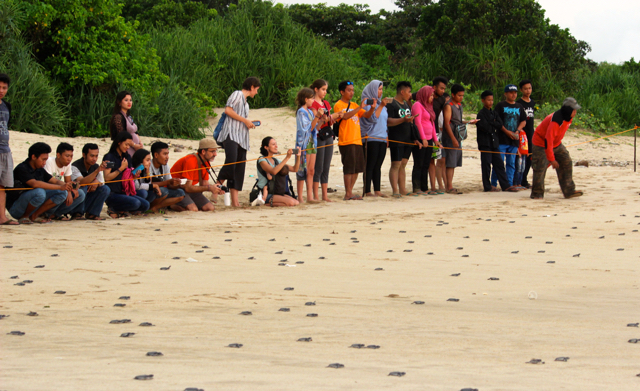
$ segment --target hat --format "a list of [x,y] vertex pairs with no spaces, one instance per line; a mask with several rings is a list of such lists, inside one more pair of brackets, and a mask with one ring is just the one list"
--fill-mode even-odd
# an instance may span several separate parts
[[571,97],[569,97],[565,99],[563,103],[563,106],[567,106],[573,108],[571,109],[577,110],[582,108],[577,102],[575,98]]
[[202,149],[218,148],[218,145],[215,140],[211,139],[205,139],[207,138],[200,140],[198,148],[199,150]]
[[506,86],[504,90],[505,94],[507,92],[516,92],[518,91],[518,87],[517,86],[513,84],[510,84]]

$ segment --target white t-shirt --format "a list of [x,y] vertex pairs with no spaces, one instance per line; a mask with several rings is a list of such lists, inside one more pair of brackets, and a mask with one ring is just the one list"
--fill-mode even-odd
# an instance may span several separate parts
[[55,160],[57,158],[50,156],[47,161],[44,168],[48,173],[56,179],[60,181],[65,181],[64,177],[70,177],[72,173],[72,165],[70,164],[62,168],[58,167]]

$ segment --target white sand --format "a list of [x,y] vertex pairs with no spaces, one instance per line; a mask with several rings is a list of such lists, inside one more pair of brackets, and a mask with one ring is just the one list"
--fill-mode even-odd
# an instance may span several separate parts
[[[57,223],[40,226],[0,227],[1,250],[0,313],[11,316],[0,320],[0,390],[182,390],[186,388],[250,390],[457,390],[467,387],[489,390],[637,390],[640,386],[640,345],[626,342],[640,336],[640,329],[625,326],[640,321],[640,245],[640,176],[629,167],[575,167],[574,178],[585,197],[563,200],[553,170],[546,175],[548,192],[544,201],[530,201],[528,192],[482,194],[478,153],[467,152],[463,167],[456,172],[455,185],[466,194],[342,202],[340,155],[334,155],[330,186],[341,190],[331,196],[338,202],[286,209],[221,207],[216,213],[179,213],[122,220]],[[295,119],[288,109],[252,110],[252,119],[261,119],[264,125],[253,132],[251,158],[256,158],[260,141],[266,134],[276,137],[282,150],[294,144]],[[574,159],[629,161],[634,157],[629,137],[618,137],[569,149]],[[26,159],[27,142],[44,141],[55,147],[61,138],[11,132],[11,145],[16,163]],[[249,163],[241,201],[246,203],[256,165]],[[574,130],[566,139],[567,145],[594,137]],[[381,345],[380,349],[352,349],[354,343]],[[152,381],[135,381],[134,375],[155,374]],[[79,149],[89,139],[67,139]],[[130,324],[108,324],[112,319],[132,319]],[[386,376],[393,370],[408,373],[402,378]],[[544,365],[524,364],[534,357],[544,360]],[[196,147],[196,141],[174,140],[178,144]],[[145,357],[148,351],[161,351],[164,357]],[[172,163],[190,150],[170,154]],[[225,347],[232,342],[245,344],[240,350]],[[344,369],[325,368],[330,363],[343,363]],[[5,335],[14,329],[27,333],[23,336]],[[385,172],[383,192],[391,193]],[[123,332],[136,332],[132,338],[119,338]],[[560,356],[571,357],[567,363],[553,361]],[[313,342],[296,342],[301,337],[313,337]],[[25,286],[13,285],[22,280],[34,280]],[[296,267],[277,266],[281,259]],[[152,322],[154,327],[138,327],[141,322]],[[253,316],[240,316],[240,311],[253,311]],[[125,308],[112,307],[117,302],[127,303]],[[122,295],[132,296],[129,301],[117,300]],[[101,153],[109,143],[100,141]],[[189,256],[201,262],[184,262]],[[527,298],[533,290],[538,300]],[[475,140],[464,145],[475,149]],[[225,161],[222,152],[215,162]],[[25,316],[35,310],[38,317]]]

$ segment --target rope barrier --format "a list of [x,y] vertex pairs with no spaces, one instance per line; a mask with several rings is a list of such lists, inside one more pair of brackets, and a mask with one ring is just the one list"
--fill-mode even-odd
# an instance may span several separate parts
[[[84,184],[78,185],[81,187],[88,186],[111,183],[117,183],[126,181],[130,181],[142,179],[149,179],[157,177],[163,177],[168,174],[178,174],[206,169],[206,167],[179,171],[170,172],[165,174],[151,175],[142,177],[109,181]],[[624,131],[579,143],[572,144],[565,147],[573,147],[593,142],[627,133],[638,129],[640,127],[636,126],[635,127]],[[357,138],[351,141],[371,139],[380,140],[386,142],[415,146],[417,143],[411,143],[374,137],[365,136]],[[497,151],[485,151],[474,149],[465,149],[449,147],[441,147],[441,149],[449,149],[473,152],[494,153],[518,155],[516,153],[504,153]],[[243,161],[227,163],[213,166],[210,165],[209,168],[217,168],[232,165],[246,163],[259,160],[262,156],[254,159],[248,159]],[[31,190],[34,188],[6,188],[4,189],[0,189],[0,191],[16,191]],[[314,148],[319,149],[328,147],[339,146],[339,142]],[[286,153],[280,153],[272,156],[281,156],[286,155]],[[311,148],[302,150],[300,152],[312,150]]]

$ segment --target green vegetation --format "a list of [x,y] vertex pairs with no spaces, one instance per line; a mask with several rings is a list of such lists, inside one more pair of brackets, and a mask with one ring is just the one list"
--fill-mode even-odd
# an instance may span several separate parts
[[394,85],[399,80],[410,80],[416,90],[440,74],[467,86],[466,113],[479,109],[478,93],[489,87],[499,96],[505,84],[532,79],[535,99],[540,103],[539,117],[554,110],[565,96],[574,96],[583,106],[575,124],[600,131],[618,131],[639,121],[640,105],[640,64],[633,59],[621,65],[596,64],[585,58],[590,45],[573,37],[570,32],[550,23],[535,0],[396,0],[399,11],[372,13],[366,5],[284,5],[258,0],[3,0],[0,4],[0,72],[10,73],[13,81],[7,100],[16,102],[12,128],[20,131],[61,135],[106,136],[116,93],[124,89],[132,91],[134,102],[132,113],[143,136],[200,138],[212,108],[222,106],[247,76],[259,76],[264,86],[251,104],[253,108],[291,105],[298,90],[320,77],[330,82],[328,100],[335,102],[340,96],[336,87],[341,80],[352,80],[356,86],[356,101],[365,85],[374,78],[385,82],[385,96],[395,96]]

